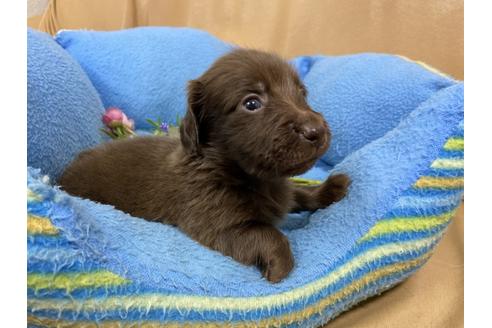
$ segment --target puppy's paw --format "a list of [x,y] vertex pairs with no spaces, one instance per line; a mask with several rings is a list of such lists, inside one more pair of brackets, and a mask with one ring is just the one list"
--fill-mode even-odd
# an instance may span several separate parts
[[292,270],[294,265],[294,259],[290,247],[286,238],[284,239],[278,250],[267,255],[267,258],[263,259],[263,266],[262,273],[265,278],[269,281],[273,283],[277,283],[284,279]]
[[271,258],[268,262],[264,267],[262,273],[265,278],[269,281],[273,283],[277,283],[284,279],[291,271],[294,265],[294,262],[291,256],[289,257],[283,257]]
[[351,183],[350,178],[345,174],[337,174],[329,177],[322,185],[320,191],[318,195],[319,201],[323,206],[327,206],[344,198]]

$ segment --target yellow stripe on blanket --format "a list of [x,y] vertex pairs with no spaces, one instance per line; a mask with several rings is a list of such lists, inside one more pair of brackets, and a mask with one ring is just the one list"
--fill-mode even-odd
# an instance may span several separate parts
[[70,273],[48,274],[44,274],[32,273],[28,274],[27,281],[28,288],[37,289],[63,289],[70,291],[78,288],[95,287],[105,287],[116,286],[129,283],[130,281],[119,276],[109,271],[97,271],[93,272],[82,272]]
[[[352,282],[351,284],[321,300],[299,311],[259,321],[251,321],[224,323],[220,322],[221,327],[264,327],[277,326],[299,322],[307,319],[313,315],[321,312],[328,307],[341,300],[351,297],[366,286],[388,276],[417,268],[427,261],[431,254],[430,251],[419,258],[383,267],[367,274],[361,278]],[[144,327],[148,328],[167,327],[180,327],[184,326],[195,327],[217,327],[219,323],[207,322],[172,322],[144,321],[133,322],[123,321],[100,321],[96,323],[87,321],[75,321],[59,320],[29,316],[28,322],[34,324],[39,324],[48,326],[67,327],[99,327],[103,328],[122,327]],[[174,308],[182,309],[178,305]]]
[[463,169],[464,167],[464,160],[460,158],[451,158],[447,159],[439,158],[441,159],[437,159],[432,163],[431,167],[437,169]]
[[380,220],[364,237],[359,240],[359,242],[368,240],[381,235],[394,233],[411,232],[427,230],[435,228],[445,223],[449,222],[457,210],[455,210],[439,215],[435,216],[413,217],[407,217],[395,218],[388,220]]
[[316,314],[321,312],[328,307],[346,298],[348,298],[368,285],[373,283],[380,279],[399,273],[417,268],[426,262],[433,252],[429,252],[416,259],[387,266],[371,272],[357,280],[353,281],[352,283],[341,290],[330,295],[319,302],[300,311],[285,315],[279,318],[273,318],[264,320],[259,322],[257,326],[275,326],[288,324],[303,321]]
[[43,200],[43,198],[38,194],[32,191],[31,189],[27,188],[27,198],[28,202],[38,202]]
[[446,74],[432,66],[426,63],[421,61],[413,60],[403,55],[396,55],[399,57],[405,60],[419,65],[427,70],[446,78],[450,78],[450,76]]
[[464,150],[464,139],[462,138],[450,138],[446,143],[444,146],[444,149],[447,150],[459,151]]
[[464,177],[455,177],[451,178],[447,177],[442,177],[422,176],[414,185],[414,187],[422,189],[426,188],[443,189],[458,189],[463,188],[464,184]]
[[53,235],[57,235],[59,231],[52,223],[50,219],[43,217],[27,214],[27,230],[28,234],[36,234]]
[[268,308],[285,305],[311,296],[319,291],[351,274],[370,263],[383,257],[397,255],[407,251],[415,251],[432,246],[440,237],[442,233],[426,238],[383,245],[369,250],[354,258],[349,262],[333,271],[326,276],[300,287],[278,294],[254,297],[215,297],[197,296],[152,294],[108,297],[101,299],[88,299],[78,302],[71,300],[66,301],[45,299],[41,300],[28,300],[28,307],[35,309],[57,309],[61,308],[72,310],[94,311],[98,310],[105,311],[134,308],[173,308],[184,310],[240,311],[253,310],[260,308]]

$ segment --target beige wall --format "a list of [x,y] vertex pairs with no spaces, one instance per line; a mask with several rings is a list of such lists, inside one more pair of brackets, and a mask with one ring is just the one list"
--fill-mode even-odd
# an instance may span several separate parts
[[234,0],[53,0],[43,18],[38,22],[31,20],[31,25],[53,34],[61,28],[72,29],[84,28],[106,30],[151,25],[188,26],[204,29],[225,40],[241,45],[273,50],[288,57],[304,54],[343,54],[361,52],[386,52],[404,55],[413,59],[423,61],[459,79],[463,79],[463,0],[256,0],[240,1]]

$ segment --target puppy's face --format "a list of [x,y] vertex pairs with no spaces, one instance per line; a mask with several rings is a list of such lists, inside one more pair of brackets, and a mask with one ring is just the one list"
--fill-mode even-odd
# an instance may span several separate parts
[[189,82],[189,107],[181,127],[181,138],[184,148],[191,153],[199,153],[206,147],[220,151],[220,154],[235,162],[247,173],[262,178],[271,178],[293,176],[304,172],[311,167],[320,156],[327,150],[330,140],[330,134],[327,124],[321,115],[310,108],[306,101],[306,90],[293,68],[277,56],[254,50],[235,50],[216,61],[209,70],[196,80]]

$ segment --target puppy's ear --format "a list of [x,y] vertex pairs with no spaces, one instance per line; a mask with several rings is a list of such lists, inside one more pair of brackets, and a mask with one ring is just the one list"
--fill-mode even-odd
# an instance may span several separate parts
[[191,80],[188,85],[188,105],[187,112],[180,125],[180,134],[181,142],[185,150],[190,153],[200,153],[200,148],[199,131],[200,125],[203,115],[203,84],[198,80]]

